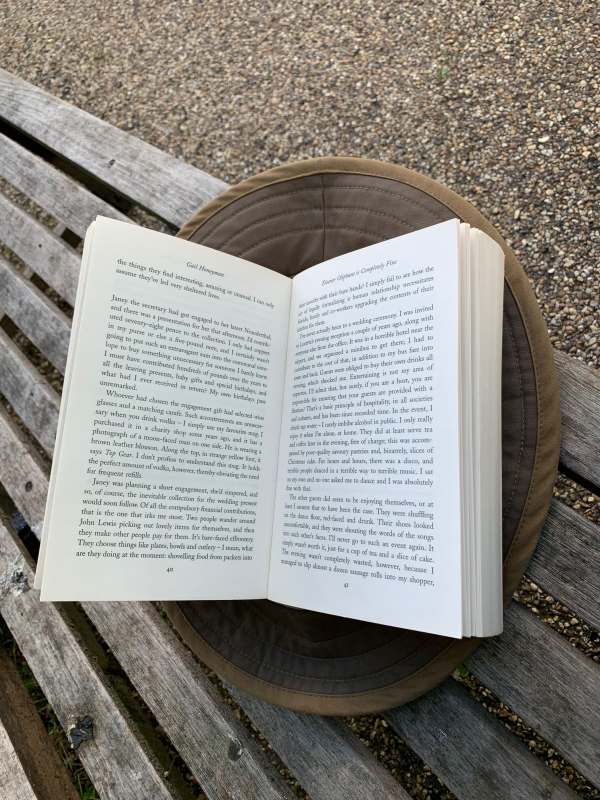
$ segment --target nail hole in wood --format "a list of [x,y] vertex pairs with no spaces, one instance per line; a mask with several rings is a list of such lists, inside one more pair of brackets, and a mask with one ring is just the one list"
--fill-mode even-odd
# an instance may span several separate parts
[[243,746],[239,740],[235,738],[231,738],[228,750],[228,756],[230,760],[235,761],[239,760],[243,752]]

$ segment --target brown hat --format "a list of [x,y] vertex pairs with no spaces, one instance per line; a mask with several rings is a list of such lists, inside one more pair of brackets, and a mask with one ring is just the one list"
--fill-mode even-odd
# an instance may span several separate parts
[[[547,331],[525,273],[492,225],[469,203],[437,182],[396,165],[354,158],[323,158],[293,163],[264,172],[229,189],[198,212],[180,231],[179,236],[247,259],[291,276],[326,259],[457,216],[498,240],[506,255],[502,378],[504,598],[510,600],[534,550],[551,497],[559,453],[559,393]],[[298,710],[326,714],[356,714],[377,711],[409,701],[435,686],[451,673],[479,643],[478,639],[457,640],[296,609],[266,601],[215,601],[166,603],[165,608],[177,630],[199,658],[230,682],[266,700]]]

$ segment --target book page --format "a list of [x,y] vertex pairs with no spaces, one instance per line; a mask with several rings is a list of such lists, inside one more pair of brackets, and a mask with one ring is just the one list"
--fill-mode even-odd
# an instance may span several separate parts
[[460,637],[462,624],[459,399],[459,313],[458,220],[451,221],[350,253],[300,273],[293,282],[289,343],[273,543],[268,598],[290,605],[375,622]]
[[193,243],[123,223],[98,218],[88,243],[77,301],[44,531],[43,600],[123,600],[228,599],[265,597],[266,591],[292,281],[267,269]]

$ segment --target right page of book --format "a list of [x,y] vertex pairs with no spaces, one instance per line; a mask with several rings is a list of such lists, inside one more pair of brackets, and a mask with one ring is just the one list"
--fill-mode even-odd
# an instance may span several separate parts
[[288,355],[269,582],[269,598],[287,605],[390,625],[458,637],[462,635],[459,384],[459,221],[452,220],[329,260],[298,275],[293,282]]

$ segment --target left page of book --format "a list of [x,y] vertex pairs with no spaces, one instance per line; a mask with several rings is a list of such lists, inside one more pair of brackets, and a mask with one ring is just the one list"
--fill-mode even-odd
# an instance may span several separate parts
[[258,598],[266,595],[291,289],[291,279],[233,256],[129,224],[98,218],[88,233],[82,263],[38,571],[42,600],[161,600]]

